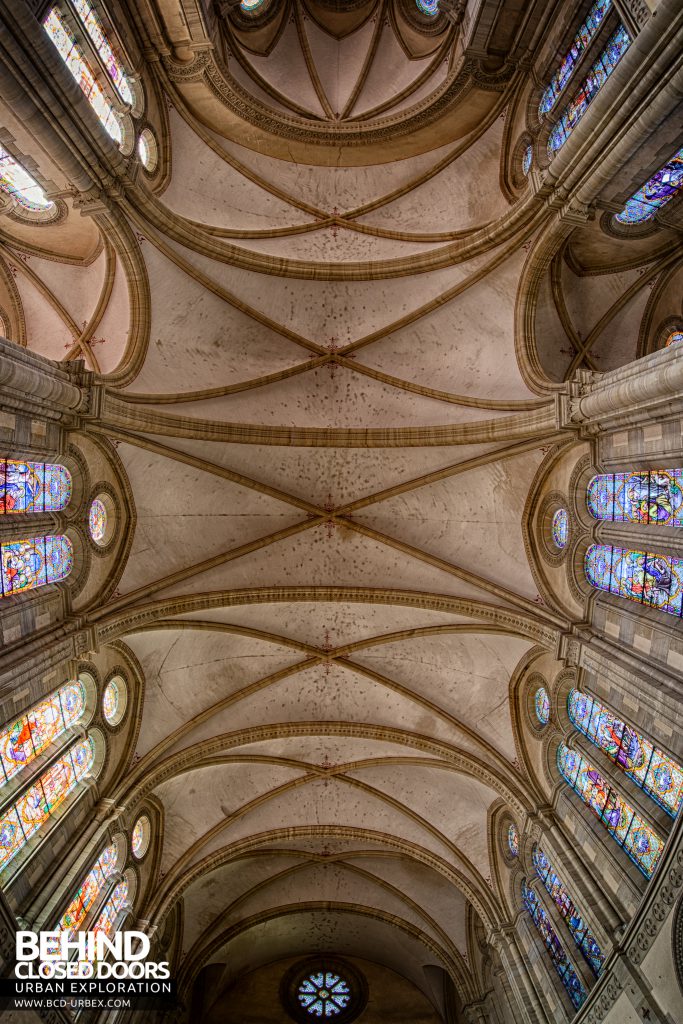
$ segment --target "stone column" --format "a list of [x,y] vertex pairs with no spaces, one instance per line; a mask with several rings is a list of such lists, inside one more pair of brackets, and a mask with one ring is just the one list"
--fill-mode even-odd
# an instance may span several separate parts
[[507,925],[492,933],[489,940],[498,953],[509,984],[515,1024],[548,1024],[548,1016],[537,994],[534,982],[530,975],[524,952],[520,949],[517,931],[514,925]]
[[97,403],[93,389],[93,373],[85,370],[82,361],[60,364],[28,350],[0,336],[0,408],[9,411],[39,415],[43,418],[72,422],[81,416],[92,414]]

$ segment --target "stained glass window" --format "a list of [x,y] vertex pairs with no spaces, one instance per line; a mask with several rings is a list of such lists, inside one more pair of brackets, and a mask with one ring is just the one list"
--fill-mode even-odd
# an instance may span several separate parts
[[28,513],[48,511],[62,511],[70,501],[72,484],[71,477],[67,469],[61,465],[1,458],[0,463],[0,515],[12,513]]
[[560,549],[564,549],[567,545],[569,534],[569,519],[566,509],[560,508],[555,513],[552,520],[552,535],[555,546]]
[[672,330],[666,339],[664,347],[668,347],[676,343],[683,341],[683,330]]
[[536,714],[539,721],[543,726],[548,723],[550,716],[550,700],[547,692],[544,687],[540,687],[536,692],[534,700]]
[[658,862],[664,847],[664,841],[633,809],[580,753],[561,744],[558,750],[558,766],[562,775],[583,801],[593,812],[619,845],[637,865],[646,877],[650,878]]
[[683,800],[683,769],[680,765],[657,748],[639,732],[624,722],[590,694],[572,689],[567,699],[568,712],[572,723],[597,746],[601,748],[613,762],[641,788],[673,817],[677,814]]
[[524,175],[527,176],[530,170],[532,162],[533,156],[533,147],[530,145],[528,145],[525,150],[523,156],[522,163],[522,167]]
[[566,989],[572,1003],[577,1010],[587,998],[587,993],[574,968],[556,932],[546,911],[541,904],[537,894],[524,882],[522,886],[523,902],[541,936],[555,968]]
[[351,999],[351,990],[347,981],[337,971],[322,970],[313,972],[303,979],[299,985],[297,992],[297,997],[300,1004],[313,1018],[318,1017],[328,1018],[337,1016],[340,1012],[348,1007]]
[[421,12],[429,17],[433,17],[439,13],[439,0],[415,0],[416,5]]
[[52,8],[43,21],[43,25],[50,39],[57,49],[72,76],[81,89],[99,120],[111,138],[119,144],[122,140],[121,126],[113,108],[106,98],[92,71],[82,51],[73,37],[57,8]]
[[241,0],[240,5],[241,10],[247,13],[252,13],[255,11],[267,2],[267,0]]
[[92,929],[96,933],[103,933],[108,939],[114,930],[117,919],[126,902],[128,894],[128,882],[124,879],[117,884]]
[[539,107],[539,114],[547,113],[552,109],[573,73],[579,61],[603,22],[612,5],[610,0],[596,0],[579,29],[561,63],[544,92]]
[[654,217],[658,210],[676,196],[683,186],[683,147],[639,189],[627,202],[624,208],[615,218],[619,223],[630,224],[642,223]]
[[107,512],[104,504],[99,498],[95,498],[90,506],[88,523],[90,535],[96,543],[101,544],[105,536],[107,525]]
[[111,844],[102,853],[77,890],[69,905],[62,915],[58,926],[61,931],[67,931],[71,939],[81,927],[87,915],[105,888],[109,879],[116,869],[117,859],[117,849],[116,844]]
[[605,956],[602,952],[599,945],[578,910],[566,887],[552,867],[551,863],[541,848],[534,846],[532,857],[534,868],[557,907],[573,938],[595,975],[599,976],[605,961]]
[[73,5],[79,17],[95,46],[103,63],[119,94],[124,103],[133,104],[133,95],[122,65],[114,54],[101,22],[92,7],[88,0],[72,0]]
[[664,611],[680,617],[683,613],[683,559],[657,554],[603,545],[591,545],[585,555],[585,571],[589,583],[596,588]]
[[26,209],[36,212],[53,208],[53,202],[46,197],[43,189],[34,179],[4,148],[0,145],[0,189],[7,193]]
[[119,689],[116,681],[112,678],[105,688],[103,695],[102,708],[105,719],[111,724],[116,720],[119,707]]
[[137,859],[141,859],[144,855],[147,849],[149,842],[150,825],[149,820],[144,814],[137,821],[134,827],[131,838],[131,849],[133,854]]
[[508,844],[509,850],[512,856],[517,857],[519,853],[519,836],[517,828],[515,824],[511,823],[508,829]]
[[93,766],[94,750],[92,741],[87,737],[71,747],[37,779],[35,783],[0,817],[0,869],[4,868],[26,843],[45,823]]
[[620,25],[595,63],[578,91],[564,109],[557,122],[551,130],[548,142],[548,152],[551,157],[562,147],[588,107],[613,71],[630,45],[631,40],[624,26]]
[[50,696],[37,703],[19,718],[0,731],[0,764],[2,771],[0,786],[13,777],[42,753],[61,735],[80,720],[86,708],[86,695],[85,688],[80,680],[74,680],[67,683]]
[[65,579],[73,568],[73,550],[70,542],[66,536],[47,536],[23,540],[3,542],[0,546],[2,596],[9,596]]
[[683,527],[683,469],[657,469],[625,473],[598,475],[591,480],[587,490],[587,503],[589,511],[596,519],[643,524],[658,524]]

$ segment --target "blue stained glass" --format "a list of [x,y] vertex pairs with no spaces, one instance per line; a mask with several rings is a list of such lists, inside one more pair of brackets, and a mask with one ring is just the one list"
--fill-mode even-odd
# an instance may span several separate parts
[[525,148],[522,163],[522,167],[524,175],[527,176],[530,170],[532,162],[533,156],[533,147],[530,145]]
[[683,330],[672,330],[667,337],[663,347],[668,347],[679,342],[683,341]]
[[544,92],[539,107],[539,114],[547,113],[552,109],[573,73],[581,57],[603,22],[612,5],[610,0],[596,0],[573,40],[568,51]]
[[351,991],[347,982],[338,972],[329,970],[318,970],[313,972],[302,980],[298,988],[297,995],[299,1003],[306,1012],[314,1017],[334,1017],[347,1008],[351,1000]]
[[578,1010],[587,998],[587,993],[576,972],[556,932],[546,911],[542,906],[536,893],[523,881],[522,886],[522,892],[524,904],[543,940],[555,968],[567,991],[573,1005]]
[[683,147],[645,183],[627,202],[624,208],[615,218],[618,222],[628,224],[640,223],[653,218],[658,210],[676,196],[683,186]]
[[599,976],[605,961],[605,957],[592,933],[580,914],[566,887],[552,867],[551,863],[540,847],[535,846],[532,855],[535,870],[557,907],[576,943],[595,975]]
[[683,613],[683,559],[646,552],[595,544],[590,546],[585,557],[585,570],[588,581],[593,587],[661,610],[680,617]]
[[2,596],[9,596],[65,579],[73,568],[73,553],[70,541],[64,536],[48,536],[22,540],[5,542],[0,545]]
[[550,700],[547,692],[544,687],[540,687],[537,691],[534,699],[536,715],[540,723],[544,725],[548,723],[550,716]]
[[61,511],[68,505],[71,495],[71,477],[67,469],[61,465],[2,458],[0,462],[0,514],[32,513],[46,511]]
[[433,17],[439,13],[439,4],[438,0],[415,0],[416,5],[421,12],[428,16]]
[[587,505],[590,512],[596,519],[649,525],[656,524],[683,527],[683,469],[655,469],[627,473],[601,474],[592,479],[587,490]]
[[565,108],[550,133],[548,144],[548,152],[551,157],[562,147],[587,108],[629,47],[631,40],[624,26],[620,25],[595,63],[578,91]]

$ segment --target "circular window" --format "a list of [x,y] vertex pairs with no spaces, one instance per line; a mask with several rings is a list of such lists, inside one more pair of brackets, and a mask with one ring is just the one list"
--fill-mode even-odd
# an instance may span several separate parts
[[91,504],[89,515],[89,529],[90,535],[95,542],[99,544],[103,543],[107,528],[107,512],[104,503],[97,497]]
[[439,5],[438,0],[415,0],[418,9],[424,14],[430,17],[433,17],[439,13]]
[[552,521],[552,536],[555,546],[559,549],[564,549],[567,545],[569,533],[569,522],[567,510],[562,507],[555,512]]
[[138,155],[141,162],[147,171],[152,172],[155,170],[158,162],[158,146],[154,134],[149,128],[145,128],[139,135],[137,149]]
[[283,979],[281,992],[284,1004],[291,1017],[302,1024],[319,1019],[333,1020],[338,1024],[346,1024],[356,1018],[363,1010],[367,1001],[367,985],[359,971],[344,961],[326,957],[322,959],[308,960],[299,963],[289,970]]
[[529,173],[532,164],[533,154],[533,149],[531,145],[530,145],[525,148],[522,160],[522,167],[524,175],[527,176]]
[[515,824],[511,823],[508,829],[508,846],[510,854],[514,857],[518,857],[519,853],[519,836],[517,828]]
[[103,715],[108,724],[112,726],[118,725],[124,717],[127,701],[127,691],[125,682],[119,675],[110,680],[106,685],[103,693],[102,704],[102,709]]
[[544,687],[540,687],[536,692],[534,700],[536,715],[540,723],[545,726],[548,722],[550,717],[550,700],[547,692]]
[[147,851],[149,845],[151,828],[149,819],[145,814],[136,821],[131,837],[131,851],[136,859],[142,859]]

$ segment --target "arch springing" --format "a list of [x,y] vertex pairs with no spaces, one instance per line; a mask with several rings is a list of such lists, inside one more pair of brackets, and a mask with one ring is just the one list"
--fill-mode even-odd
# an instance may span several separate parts
[[43,189],[18,161],[17,161],[0,145],[0,188],[18,202],[21,206],[30,211],[38,212],[50,209],[54,206],[53,202],[47,198]]
[[596,0],[586,16],[562,61],[559,67],[552,77],[542,96],[539,106],[539,114],[548,113],[554,106],[574,72],[583,54],[595,36],[612,6],[611,0]]
[[585,557],[585,570],[588,581],[595,588],[656,608],[679,617],[683,616],[683,559],[654,553],[594,544],[589,547]]
[[124,103],[132,105],[133,101],[133,94],[127,77],[121,63],[115,55],[101,22],[88,0],[72,0],[73,5],[80,19],[92,41],[120,97]]
[[570,720],[593,743],[602,749],[612,761],[657,803],[673,817],[677,814],[683,801],[683,768],[657,748],[638,731],[624,722],[589,693],[584,693],[572,688],[567,703]]
[[72,488],[72,480],[68,471],[63,465],[2,458],[0,462],[0,514],[23,513],[31,513],[47,511],[62,511],[69,505]]
[[630,46],[631,40],[624,26],[620,25],[594,64],[580,88],[564,109],[557,122],[551,130],[548,142],[548,153],[551,158],[563,146],[589,106]]
[[94,759],[94,747],[91,738],[85,738],[72,746],[40,776],[0,818],[0,871],[4,868],[24,846],[30,838],[36,834],[90,770]]
[[683,469],[657,469],[624,473],[596,475],[590,482],[587,489],[587,507],[595,519],[651,525],[656,524],[683,527]]
[[564,744],[559,745],[557,757],[558,768],[562,776],[591,811],[597,816],[601,823],[648,879],[652,876],[664,848],[664,841],[635,811],[630,805],[579,752],[570,749]]
[[83,716],[86,706],[86,690],[81,680],[71,680],[50,696],[33,705],[30,709],[0,732],[0,763],[2,770],[1,787],[29,765],[68,729],[77,724]]
[[74,894],[72,899],[62,916],[59,923],[59,930],[68,932],[71,939],[81,927],[87,915],[106,888],[109,879],[116,869],[118,854],[116,843],[112,843],[105,848]]
[[555,968],[567,992],[572,1003],[577,1010],[587,998],[587,993],[576,972],[552,924],[535,891],[523,881],[522,886],[523,902],[541,936]]
[[58,51],[67,68],[85,96],[100,122],[110,137],[120,145],[122,138],[122,131],[117,114],[106,98],[85,56],[66,25],[58,9],[54,6],[46,16],[43,22],[43,27]]
[[73,548],[67,536],[45,536],[21,540],[5,542],[0,545],[2,597],[9,596],[63,580],[70,574],[73,566]]
[[596,977],[600,974],[606,958],[598,943],[577,908],[566,887],[553,868],[548,858],[542,849],[535,845],[532,854],[532,861],[537,874],[556,905],[574,940]]
[[616,221],[626,224],[637,224],[652,219],[661,208],[677,195],[683,186],[683,147],[654,174],[647,181],[626,203],[623,210],[615,216]]

